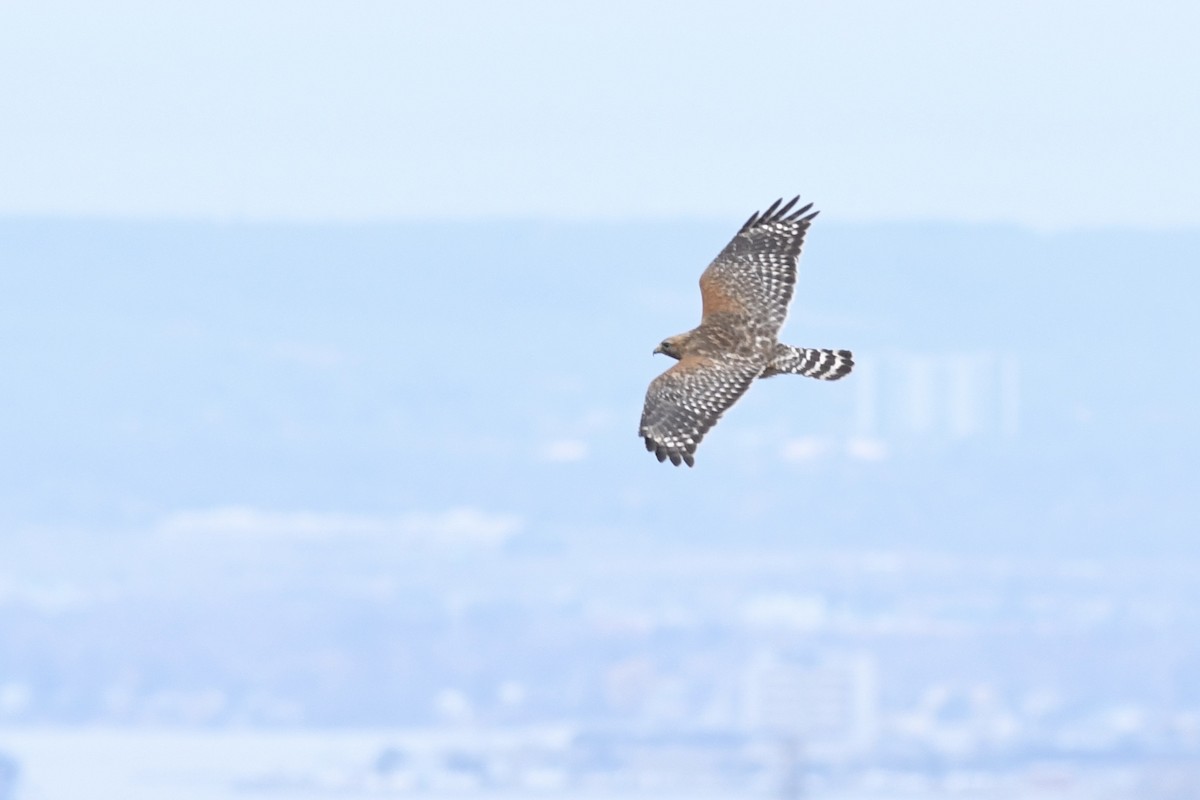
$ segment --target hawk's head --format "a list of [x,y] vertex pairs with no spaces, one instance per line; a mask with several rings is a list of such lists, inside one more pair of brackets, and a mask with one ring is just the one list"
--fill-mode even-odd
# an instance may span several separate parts
[[677,360],[682,357],[682,353],[681,349],[684,337],[680,336],[674,336],[663,340],[653,351],[654,354],[665,354]]

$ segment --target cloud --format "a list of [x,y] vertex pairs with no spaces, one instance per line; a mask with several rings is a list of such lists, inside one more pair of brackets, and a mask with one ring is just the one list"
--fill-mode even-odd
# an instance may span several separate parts
[[348,361],[347,354],[336,346],[292,341],[283,341],[267,346],[264,352],[271,358],[297,366],[317,370],[330,370],[341,366]]
[[747,625],[757,628],[771,628],[809,631],[818,629],[825,624],[827,615],[826,601],[819,595],[799,596],[780,594],[754,597],[743,606],[743,618]]
[[0,607],[7,605],[25,606],[46,614],[52,614],[72,610],[86,605],[90,599],[89,594],[75,585],[63,582],[48,583],[33,581],[17,582],[0,577]]
[[886,459],[888,455],[888,448],[885,442],[878,439],[859,437],[850,440],[846,446],[846,452],[849,457],[858,460],[876,462]]
[[589,448],[586,442],[576,439],[561,439],[547,443],[540,449],[539,454],[541,460],[556,463],[563,463],[581,461],[588,456]]
[[855,437],[845,441],[844,445],[832,439],[807,436],[786,440],[780,451],[780,456],[783,460],[797,463],[814,462],[818,460],[837,455],[839,451],[847,457],[854,460],[876,462],[886,459],[890,453],[887,444],[884,440],[868,437]]
[[801,437],[785,442],[781,453],[782,458],[787,461],[800,462],[813,461],[829,453],[831,449],[830,442],[814,437]]
[[234,506],[203,510],[184,511],[165,516],[156,528],[161,534],[174,537],[232,537],[248,539],[278,538],[312,540],[325,540],[347,537],[378,537],[406,541],[413,544],[491,546],[500,546],[525,526],[523,520],[517,516],[484,512],[470,508],[452,509],[444,512],[381,516],[302,511],[284,512],[263,510],[250,507]]

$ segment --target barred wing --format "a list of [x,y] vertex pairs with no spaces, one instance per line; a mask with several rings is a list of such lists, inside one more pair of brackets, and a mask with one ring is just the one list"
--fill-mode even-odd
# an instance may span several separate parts
[[798,196],[780,208],[782,200],[778,200],[762,213],[754,213],[700,277],[704,321],[717,314],[732,314],[743,319],[755,336],[775,337],[784,323],[795,286],[798,260],[806,231],[819,212],[811,210],[811,203],[792,212],[793,206],[800,200]]
[[689,355],[652,381],[647,392],[639,432],[644,439],[647,450],[654,453],[660,462],[668,459],[677,466],[683,463],[693,467],[695,450],[705,434],[746,390],[763,368],[760,362],[731,355],[723,359]]

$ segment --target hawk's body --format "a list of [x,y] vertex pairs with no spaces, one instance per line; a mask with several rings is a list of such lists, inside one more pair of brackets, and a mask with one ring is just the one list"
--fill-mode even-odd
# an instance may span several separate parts
[[779,200],[761,214],[754,214],[699,278],[703,304],[702,322],[697,328],[666,340],[654,351],[667,354],[680,362],[656,378],[648,389],[639,433],[661,462],[669,458],[673,464],[694,465],[694,451],[704,435],[757,378],[788,373],[835,381],[848,373],[854,364],[850,352],[791,347],[776,341],[794,291],[797,264],[806,231],[817,213],[808,205],[791,212],[799,197],[782,206]]

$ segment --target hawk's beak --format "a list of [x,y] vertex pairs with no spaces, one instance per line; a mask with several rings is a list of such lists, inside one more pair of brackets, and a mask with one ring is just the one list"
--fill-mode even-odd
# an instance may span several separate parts
[[653,350],[652,354],[661,354],[664,352],[662,346],[660,345]]

